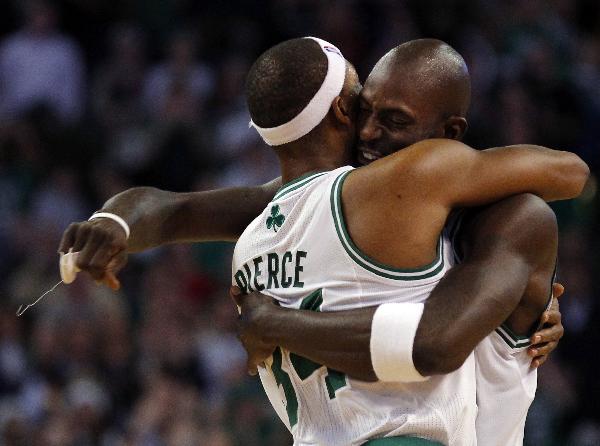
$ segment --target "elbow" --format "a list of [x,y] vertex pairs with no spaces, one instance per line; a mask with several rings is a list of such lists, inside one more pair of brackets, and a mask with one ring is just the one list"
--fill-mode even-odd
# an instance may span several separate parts
[[417,346],[413,351],[413,360],[415,367],[420,374],[424,376],[429,376],[447,374],[455,371],[460,368],[467,358],[469,353],[462,350],[458,346],[454,347],[448,343],[440,342],[435,345],[425,346]]
[[590,174],[590,170],[588,166],[580,157],[573,153],[568,153],[565,168],[562,175],[563,179],[562,183],[564,184],[564,195],[560,198],[565,199],[577,198],[582,192],[588,180]]

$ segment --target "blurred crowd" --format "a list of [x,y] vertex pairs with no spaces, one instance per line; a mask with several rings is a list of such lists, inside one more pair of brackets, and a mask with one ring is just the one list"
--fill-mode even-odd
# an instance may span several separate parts
[[[278,176],[277,160],[249,127],[243,92],[245,76],[253,60],[270,45],[291,37],[314,35],[333,41],[355,63],[363,80],[376,60],[395,45],[414,38],[435,37],[449,42],[467,59],[474,87],[466,141],[478,148],[527,142],[578,152],[597,175],[600,166],[600,4],[595,0],[290,0],[207,2],[188,0],[4,0],[0,12],[0,320],[0,445],[79,446],[247,446],[291,444],[291,438],[269,405],[257,379],[245,374],[245,355],[235,336],[235,309],[228,296],[232,245],[223,243],[160,248],[132,257],[122,275],[123,288],[116,294],[81,277],[70,286],[62,285],[19,319],[14,315],[19,305],[30,302],[59,281],[57,246],[68,223],[85,219],[113,194],[137,184],[177,191],[199,190],[234,185],[260,184]],[[600,306],[594,298],[600,287],[591,279],[600,272],[600,209],[595,176],[580,199],[555,206],[561,229],[559,280],[567,286],[561,305],[566,333],[558,349],[540,370],[538,395],[530,411],[526,432],[526,445],[600,445],[600,382],[597,378]]]

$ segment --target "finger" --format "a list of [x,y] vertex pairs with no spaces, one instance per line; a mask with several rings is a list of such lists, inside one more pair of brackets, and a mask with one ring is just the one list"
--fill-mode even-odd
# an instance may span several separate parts
[[74,243],[76,238],[79,225],[78,223],[71,223],[68,227],[63,234],[61,241],[59,245],[58,253],[63,253],[63,254],[67,253]]
[[112,257],[107,266],[107,269],[115,274],[119,272],[126,265],[128,256],[127,251],[124,249],[119,251]]
[[74,252],[80,252],[85,246],[89,242],[91,229],[88,224],[79,224],[76,235],[75,239],[73,242],[71,247]]
[[542,330],[534,334],[531,339],[532,345],[534,347],[547,342],[555,341],[559,341],[562,337],[564,333],[564,328],[561,326],[553,326]]
[[120,289],[120,281],[119,281],[114,273],[110,271],[107,271],[103,279],[102,283],[111,289],[111,290],[116,291]]
[[553,284],[552,289],[552,294],[554,298],[558,298],[562,295],[563,295],[565,289],[563,285],[557,282]]
[[531,365],[532,368],[538,368],[545,363],[548,357],[549,356],[540,356],[533,359]]
[[82,270],[87,272],[96,280],[102,281],[105,275],[107,265],[111,257],[110,245],[106,243],[106,237],[104,233],[97,231],[88,231],[85,244],[80,251],[76,264]]
[[106,272],[103,279],[102,278],[102,283],[114,291],[119,290],[121,285],[119,280],[117,277],[117,273],[126,265],[127,261],[127,253],[124,249],[112,257],[108,263],[106,267]]
[[92,274],[97,274],[102,279],[104,279],[109,271],[109,265],[111,260],[113,256],[114,249],[106,245],[105,238],[97,247],[96,251],[89,263],[88,271]]
[[535,348],[534,351],[536,351],[536,355],[532,355],[535,357],[540,356],[546,356],[550,354],[553,350],[555,350],[558,345],[558,341],[552,341]]
[[542,314],[541,321],[543,325],[547,325],[552,326],[560,325],[561,323],[562,316],[560,312],[556,310],[551,309],[546,311]]

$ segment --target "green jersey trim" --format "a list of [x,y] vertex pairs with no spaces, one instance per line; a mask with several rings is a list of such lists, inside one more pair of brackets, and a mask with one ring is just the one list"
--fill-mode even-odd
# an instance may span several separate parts
[[334,181],[331,192],[331,210],[337,234],[344,248],[352,260],[365,269],[375,274],[389,279],[402,280],[419,280],[433,277],[442,271],[444,266],[444,260],[443,245],[441,235],[438,243],[436,257],[432,263],[421,268],[409,269],[399,269],[380,263],[363,253],[354,243],[349,236],[343,216],[341,201],[341,193],[343,184],[350,171],[346,171],[339,175]]
[[527,347],[531,345],[530,338],[526,336],[515,334],[509,327],[503,324],[495,330],[498,335],[512,348],[518,348]]
[[326,174],[328,172],[322,172],[318,173],[309,173],[301,176],[289,182],[284,185],[277,191],[275,195],[271,201],[275,201],[281,198],[285,195],[309,183],[315,179],[321,176]]

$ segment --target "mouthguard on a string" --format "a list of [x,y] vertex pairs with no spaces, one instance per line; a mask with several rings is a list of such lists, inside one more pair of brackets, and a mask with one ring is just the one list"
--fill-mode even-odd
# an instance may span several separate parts
[[80,270],[76,265],[76,260],[79,253],[77,252],[72,252],[72,247],[67,254],[60,253],[60,259],[59,263],[60,269],[61,281],[56,284],[50,289],[41,295],[40,297],[30,304],[24,305],[20,305],[16,314],[18,318],[28,309],[34,306],[48,294],[56,289],[61,283],[68,284],[72,283],[76,278],[77,274]]
[[71,247],[66,254],[61,253],[59,265],[60,265],[60,273],[62,280],[65,284],[71,284],[75,279],[77,274],[81,270],[76,266],[76,262],[79,252],[73,252]]

